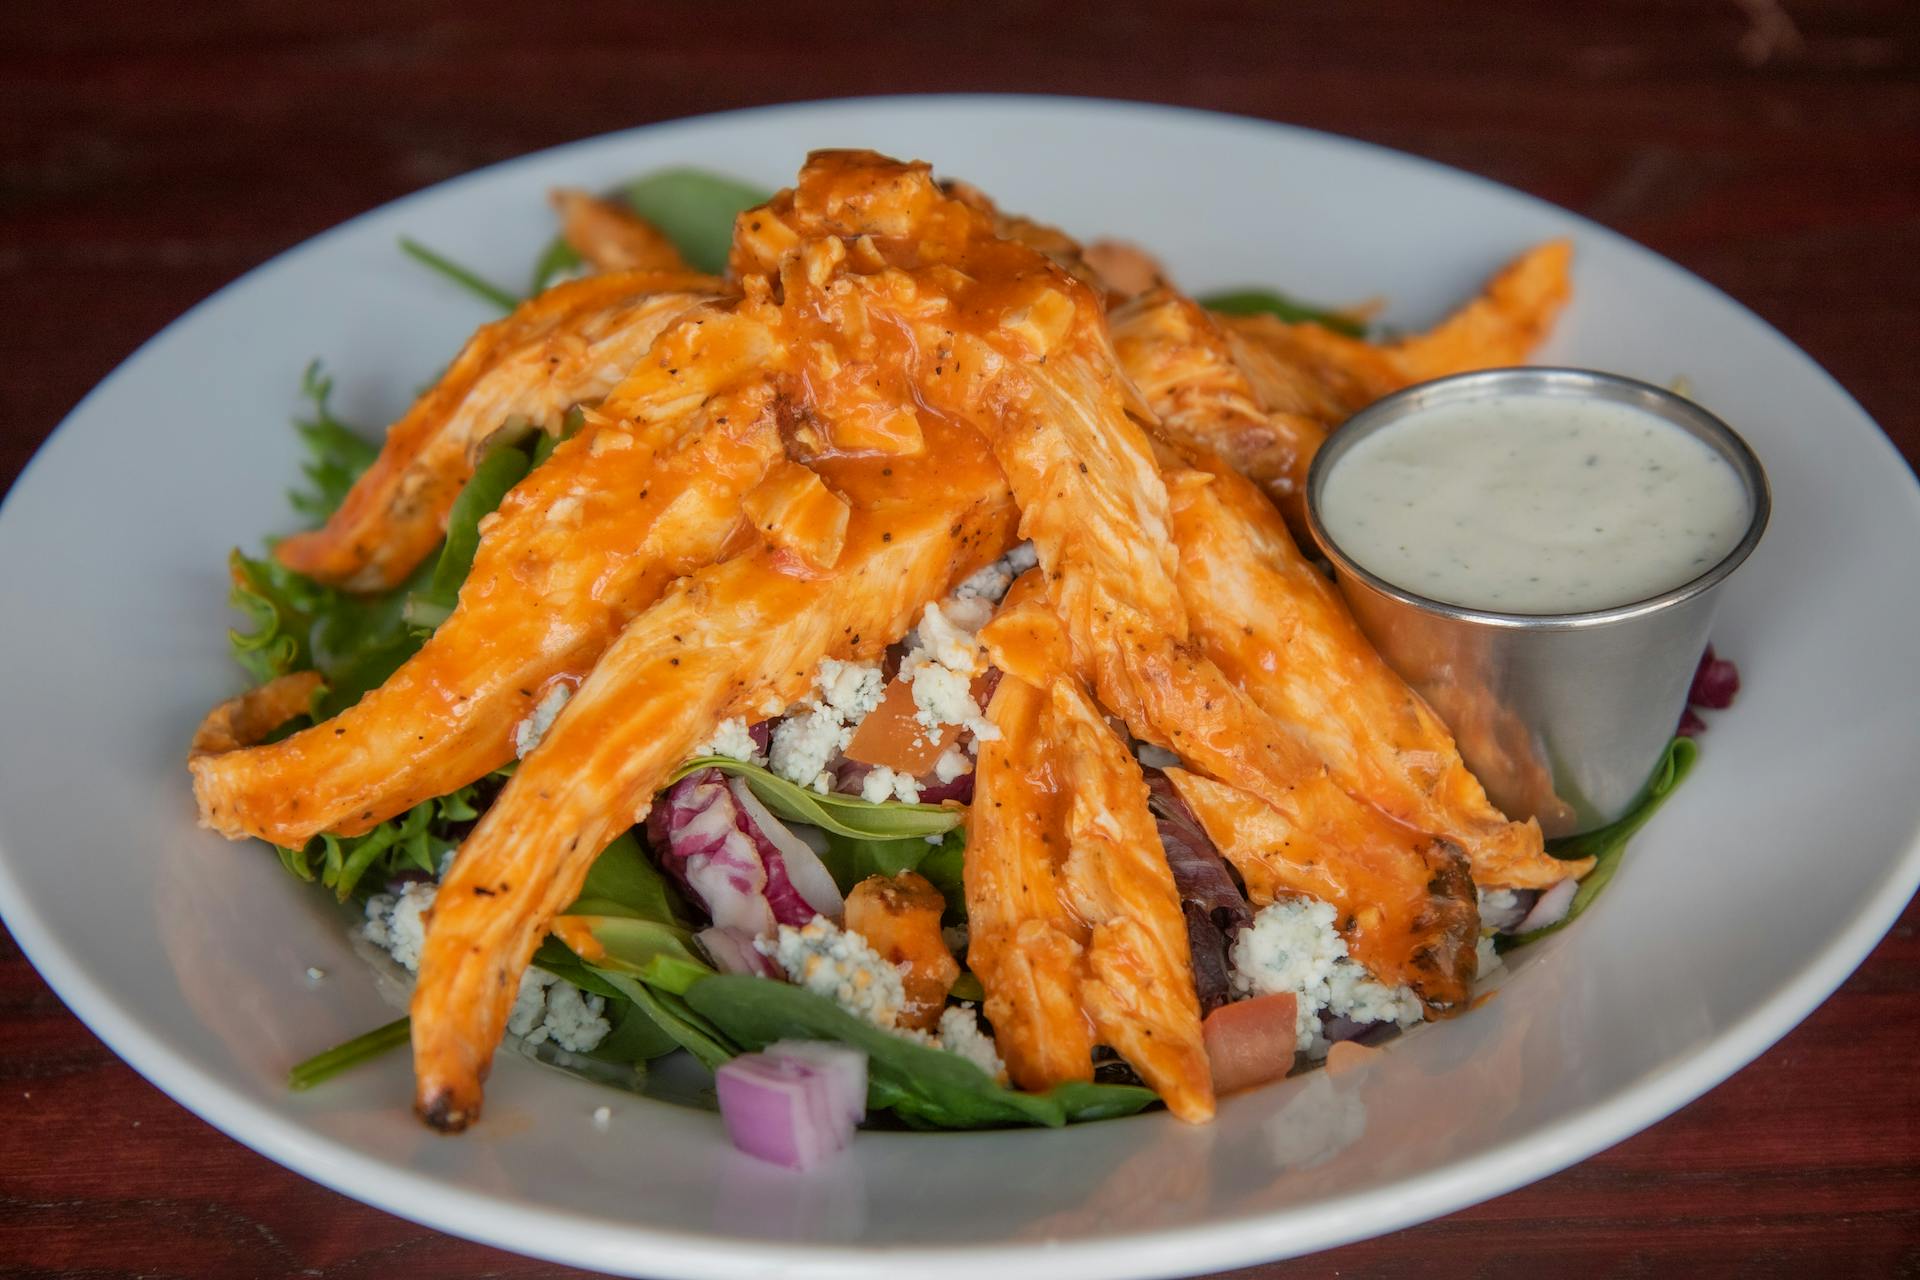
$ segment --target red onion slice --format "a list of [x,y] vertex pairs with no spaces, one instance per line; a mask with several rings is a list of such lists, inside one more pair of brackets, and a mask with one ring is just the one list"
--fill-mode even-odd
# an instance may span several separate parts
[[1578,888],[1578,882],[1570,877],[1556,883],[1542,893],[1532,909],[1513,931],[1518,934],[1526,934],[1558,923],[1566,917]]
[[[796,1053],[792,1044],[776,1055],[772,1050],[737,1056],[716,1071],[716,1087],[723,1121],[733,1146],[751,1156],[796,1170],[809,1169],[849,1144],[860,1115],[864,1114],[866,1058],[855,1051],[823,1044]],[[858,1111],[851,1105],[857,1091]]]
[[865,1119],[866,1113],[868,1059],[861,1051],[842,1045],[812,1040],[781,1040],[768,1045],[761,1052],[769,1056],[811,1065],[826,1074],[835,1087],[835,1099],[840,1111],[856,1124]]

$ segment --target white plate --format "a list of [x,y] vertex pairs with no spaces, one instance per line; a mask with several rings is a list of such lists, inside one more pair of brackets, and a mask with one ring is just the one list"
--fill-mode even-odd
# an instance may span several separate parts
[[[1569,1165],[1655,1121],[1750,1061],[1822,1000],[1869,951],[1920,880],[1920,741],[1912,637],[1920,632],[1920,501],[1906,467],[1861,410],[1811,361],[1747,311],[1670,263],[1554,207],[1431,164],[1328,136],[1214,115],[1072,100],[935,98],[843,102],[752,111],[647,128],[523,158],[392,204],[289,252],[204,303],[141,350],[78,407],[10,494],[0,524],[0,908],[18,941],[70,1006],[151,1081],[236,1139],[345,1194],[457,1234],[583,1266],[655,1276],[1125,1276],[1190,1273],[1317,1249],[1442,1214]],[[1716,635],[1747,681],[1737,709],[1715,717],[1696,775],[1638,843],[1593,912],[1531,955],[1487,1008],[1410,1036],[1356,1075],[1308,1077],[1228,1101],[1206,1129],[1154,1115],[1058,1132],[866,1136],[830,1170],[799,1178],[731,1153],[714,1115],[608,1092],[505,1054],[493,1075],[485,1124],[463,1139],[437,1138],[409,1120],[403,1056],[298,1097],[283,1089],[289,1063],[391,1016],[323,895],[292,883],[263,846],[225,843],[195,829],[183,750],[200,713],[241,683],[225,656],[224,554],[289,521],[281,494],[295,474],[294,384],[314,355],[339,374],[338,408],[350,421],[389,421],[486,312],[396,255],[402,232],[514,282],[551,229],[542,194],[558,182],[594,186],[669,163],[703,164],[778,186],[810,148],[829,144],[924,156],[1020,209],[1084,234],[1122,234],[1157,249],[1190,288],[1269,282],[1314,299],[1392,298],[1391,321],[1428,322],[1516,250],[1551,235],[1577,240],[1576,300],[1543,357],[1667,381],[1679,375],[1750,440],[1771,472],[1777,507],[1765,544],[1730,584]]]

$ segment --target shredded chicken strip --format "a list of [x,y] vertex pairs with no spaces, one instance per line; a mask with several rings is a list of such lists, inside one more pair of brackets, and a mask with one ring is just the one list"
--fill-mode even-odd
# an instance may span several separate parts
[[1480,781],[1465,767],[1449,729],[1370,646],[1333,585],[1300,555],[1280,517],[1257,488],[1215,457],[1196,453],[1188,459],[1193,467],[1168,474],[1174,537],[1180,553],[1179,585],[1197,636],[1215,664],[1277,720],[1299,734],[1326,763],[1343,787],[1402,821],[1456,843],[1467,853],[1477,884],[1536,889],[1591,869],[1591,860],[1564,861],[1546,854],[1538,822],[1511,822],[1490,803]]
[[807,691],[821,657],[871,661],[955,581],[1000,555],[1013,539],[1014,511],[990,457],[966,429],[936,422],[919,457],[842,459],[832,481],[853,507],[842,555],[832,574],[807,580],[781,571],[774,551],[760,549],[685,578],[622,632],[468,838],[435,900],[412,1009],[417,1111],[431,1126],[450,1131],[466,1127],[479,1113],[482,1080],[505,1025],[520,975],[554,916],[574,898],[600,849],[646,813],[670,773],[724,718],[776,714]]
[[623,417],[599,412],[516,487],[483,523],[480,546],[454,612],[391,678],[335,717],[274,744],[190,761],[203,822],[233,839],[251,835],[294,848],[321,831],[350,835],[484,775],[513,758],[513,733],[556,681],[578,681],[628,621],[654,601],[674,578],[702,567],[747,537],[742,502],[781,456],[773,375],[779,361],[762,308],[692,313],[661,338],[656,350],[606,402]]
[[999,736],[979,744],[974,797],[969,809],[964,879],[969,922],[968,963],[986,990],[984,1010],[1012,1080],[1023,1088],[1044,1089],[1058,1083],[1092,1079],[1093,1025],[1079,994],[1087,927],[1070,908],[1062,889],[1052,846],[1059,840],[1054,778],[1040,727],[1049,699],[1042,689],[1021,680],[1001,679],[988,706],[988,716]]
[[1296,413],[1271,413],[1240,364],[1226,334],[1198,303],[1164,287],[1145,293],[1114,310],[1109,320],[1115,355],[1158,419],[1160,434],[1180,447],[1208,449],[1227,458],[1238,471],[1260,480],[1296,530],[1305,530],[1304,494],[1308,467],[1327,430],[1322,418]]
[[324,686],[319,672],[305,671],[285,674],[223,702],[210,711],[197,730],[190,746],[190,758],[229,752],[258,743],[287,722],[307,712],[316,693]]
[[1263,709],[1308,742],[1345,789],[1411,826],[1443,836],[1465,849],[1479,884],[1539,888],[1591,866],[1560,861],[1545,854],[1538,823],[1511,823],[1489,803],[1480,782],[1465,768],[1449,730],[1379,657],[1328,580],[1301,556],[1286,526],[1258,488],[1205,446],[1206,440],[1236,441],[1234,422],[1253,432],[1265,421],[1221,331],[1195,303],[1162,293],[1116,330],[1116,352],[1158,417],[1161,435],[1174,445],[1165,452],[1173,538],[1179,552],[1178,585],[1192,625],[1208,656]]
[[441,379],[389,428],[378,459],[356,481],[343,504],[321,529],[286,538],[274,550],[282,564],[324,582],[356,591],[382,591],[398,585],[436,547],[457,494],[472,475],[485,442],[514,418],[556,433],[569,407],[599,398],[619,383],[671,322],[701,301],[725,291],[720,281],[683,272],[639,271],[601,275],[555,285],[474,334]]
[[550,200],[561,221],[561,235],[568,246],[595,270],[603,272],[634,271],[686,271],[691,270],[667,235],[619,202],[594,196],[578,189],[562,188],[551,192]]
[[987,1011],[1015,1081],[1037,1090],[1090,1075],[1088,1037],[1116,1050],[1181,1118],[1196,1123],[1212,1118],[1214,1102],[1182,908],[1148,803],[1141,769],[1071,671],[1070,649],[1035,571],[1020,581],[981,639],[1004,674],[989,709],[1005,744],[983,744],[970,820],[966,879],[969,919],[969,957],[987,992]]
[[[1152,289],[1116,308],[1111,317],[1112,340],[1124,368],[1157,412],[1170,439],[1218,452],[1237,470],[1259,483],[1280,507],[1298,536],[1305,537],[1304,494],[1309,464],[1329,431],[1372,402],[1415,382],[1469,370],[1522,363],[1545,336],[1569,295],[1570,244],[1559,239],[1538,245],[1509,264],[1490,281],[1482,293],[1428,333],[1382,345],[1352,338],[1310,322],[1288,323],[1270,315],[1215,316],[1171,288]],[[1218,363],[1223,352],[1232,368]]]
[[871,251],[850,261],[834,287],[865,297],[867,310],[915,336],[917,387],[926,404],[975,422],[991,442],[1022,511],[1021,533],[1033,540],[1079,674],[1137,736],[1166,746],[1203,771],[1272,805],[1328,858],[1389,858],[1402,880],[1426,895],[1419,930],[1401,938],[1381,977],[1413,986],[1434,1013],[1459,1009],[1472,977],[1477,913],[1464,857],[1456,845],[1397,822],[1342,790],[1313,751],[1256,704],[1193,644],[1178,589],[1166,494],[1147,436],[1127,412],[1130,388],[1115,365],[1098,299],[1032,249],[997,237],[981,212],[940,195],[923,165],[902,165],[867,153],[831,152],[812,155],[796,187],[754,217],[785,222],[793,235],[859,236]]
[[1427,333],[1401,340],[1387,347],[1407,383],[1475,369],[1521,364],[1546,337],[1571,294],[1572,242],[1558,238],[1533,247],[1502,268],[1475,298]]

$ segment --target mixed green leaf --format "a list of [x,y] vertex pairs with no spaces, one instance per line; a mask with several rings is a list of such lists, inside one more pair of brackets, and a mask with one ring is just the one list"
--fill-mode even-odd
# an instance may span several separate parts
[[1590,906],[1615,875],[1629,841],[1653,816],[1688,776],[1698,757],[1698,745],[1692,738],[1676,737],[1669,744],[1639,801],[1625,816],[1599,829],[1553,842],[1549,850],[1557,857],[1572,860],[1594,857],[1595,865],[1581,882],[1565,917],[1556,923],[1509,940],[1502,949],[1528,944],[1563,929]]
[[318,880],[344,902],[365,885],[377,886],[408,872],[436,877],[441,859],[458,846],[469,824],[477,818],[477,783],[426,801],[358,836],[318,835],[298,849],[276,847],[281,861],[288,871],[307,881]]
[[1002,1087],[976,1064],[956,1054],[886,1032],[850,1014],[830,1000],[796,986],[746,976],[719,975],[695,983],[686,994],[687,1003],[744,1049],[757,1050],[778,1040],[807,1039],[835,1041],[863,1051],[868,1057],[869,1107],[888,1110],[914,1127],[967,1129],[1031,1125],[1056,1127],[1065,1123],[1135,1113],[1157,1100],[1151,1090],[1134,1086],[1090,1084],[1063,1085],[1040,1095]]
[[716,275],[726,266],[736,215],[770,200],[772,193],[753,185],[698,168],[673,168],[647,174],[623,184],[618,191],[628,205],[639,215],[665,234],[692,267]]
[[688,761],[671,776],[671,782],[708,767],[742,778],[758,800],[779,817],[819,827],[830,834],[861,840],[897,840],[941,835],[961,825],[965,811],[952,806],[870,802],[855,796],[819,792],[778,776],[762,766],[724,756],[706,756]]
[[470,269],[404,235],[398,243],[402,251],[419,263],[477,297],[504,311],[512,311],[523,299],[509,290],[486,279]]
[[1289,323],[1312,323],[1353,338],[1366,338],[1366,326],[1350,314],[1297,300],[1270,289],[1247,288],[1220,292],[1201,297],[1199,301],[1209,309],[1231,315],[1269,314]]

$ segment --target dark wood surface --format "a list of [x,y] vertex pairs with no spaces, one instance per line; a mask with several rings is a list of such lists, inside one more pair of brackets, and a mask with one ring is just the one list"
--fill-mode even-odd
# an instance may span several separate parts
[[[8,484],[69,407],[141,341],[219,284],[345,217],[437,180],[519,153],[615,128],[728,107],[815,97],[906,91],[1019,90],[1120,96],[1219,108],[1351,134],[1476,171],[1588,214],[1677,260],[1757,310],[1833,372],[1915,461],[1920,438],[1920,9],[1910,0],[1588,0],[1565,4],[1471,0],[1255,0],[1160,7],[988,0],[964,6],[613,0],[565,5],[376,0],[365,3],[131,4],[118,0],[0,5],[0,486]],[[1558,1176],[1431,1225],[1242,1275],[1419,1277],[1920,1275],[1920,908],[1914,907],[1834,998],[1758,1062],[1664,1123]],[[581,1274],[441,1236],[311,1185],[224,1138],[140,1080],[76,1021],[0,934],[0,1277],[555,1277]]]

